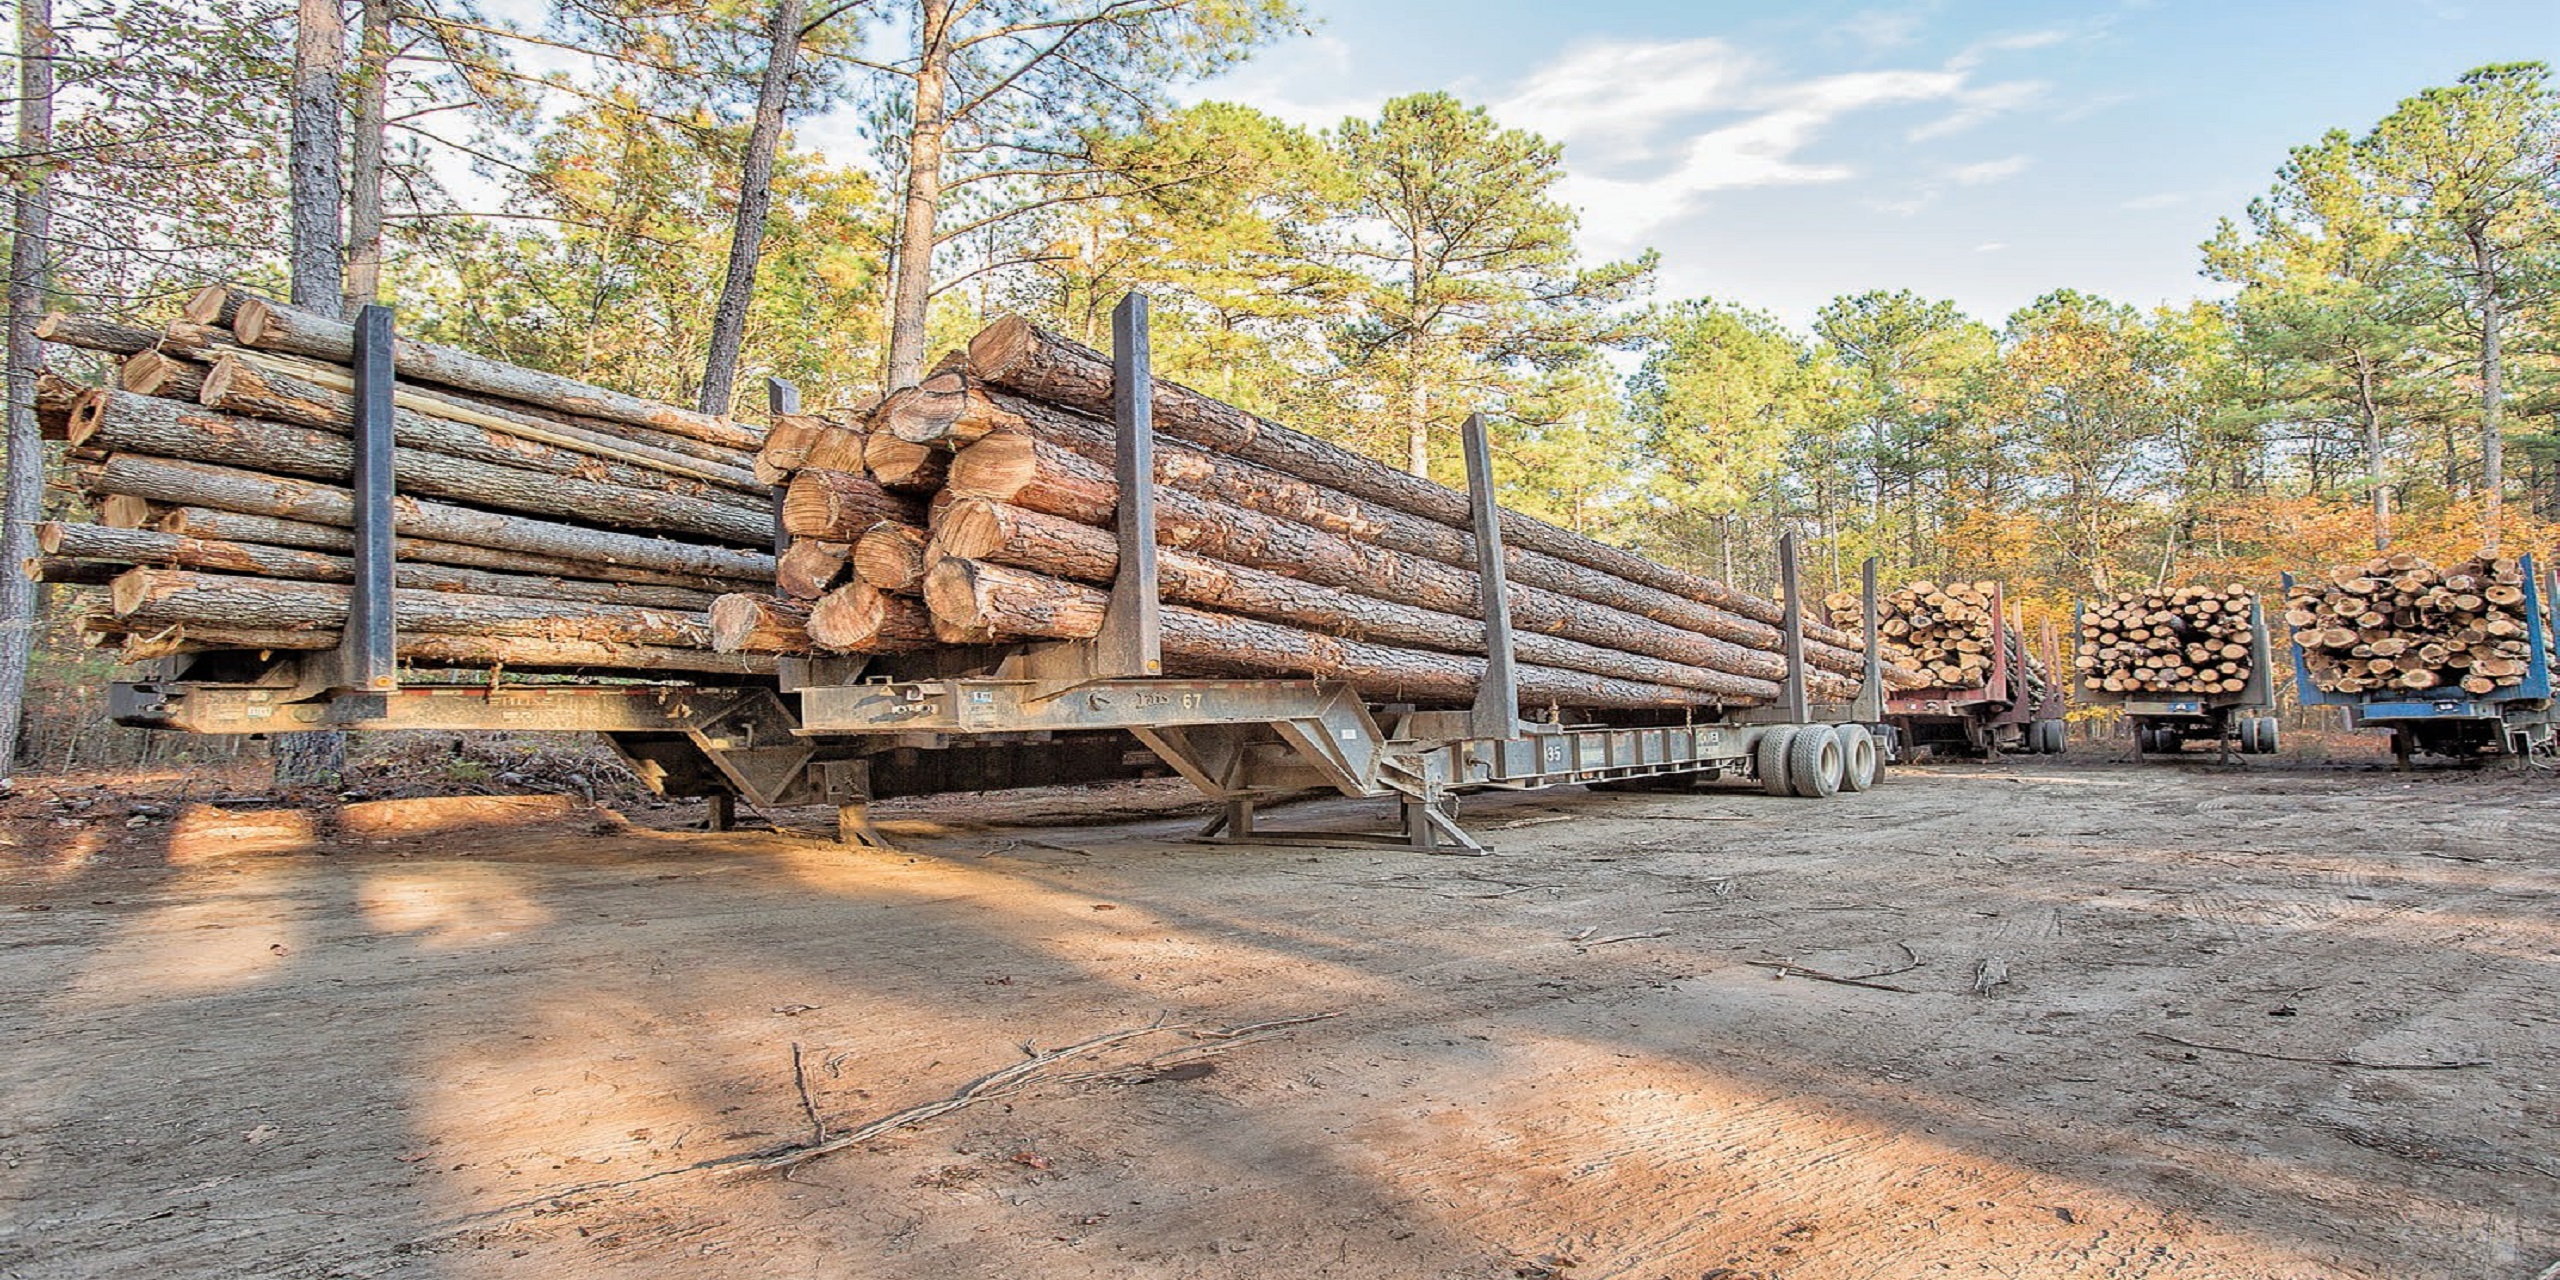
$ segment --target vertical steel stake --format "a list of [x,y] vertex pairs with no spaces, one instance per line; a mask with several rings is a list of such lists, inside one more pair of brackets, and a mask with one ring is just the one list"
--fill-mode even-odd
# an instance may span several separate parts
[[[767,377],[769,413],[775,416],[800,413],[801,397],[796,385],[782,379]],[[787,486],[777,485],[772,487],[773,518],[774,522],[773,553],[778,557],[787,550],[789,538],[783,527],[782,505]]]
[[1802,592],[1797,532],[1790,530],[1782,536],[1779,548],[1781,576],[1784,588],[1783,613],[1783,651],[1786,673],[1781,689],[1782,706],[1788,723],[1806,723],[1810,717],[1806,670]]
[[1154,488],[1151,358],[1149,348],[1149,303],[1145,294],[1133,291],[1120,302],[1113,314],[1113,412],[1116,437],[1115,472],[1119,493],[1117,516],[1118,566],[1101,633],[1095,641],[1094,675],[1100,678],[1126,678],[1162,675],[1160,606]]
[[1518,681],[1498,502],[1485,423],[1480,414],[1471,414],[1462,426],[1462,442],[1468,482],[1473,533],[1479,569],[1486,648],[1486,671],[1470,713],[1470,733],[1472,737],[1505,739],[1517,736]]
[[394,545],[394,330],[392,309],[370,304],[362,308],[355,322],[353,460],[352,468],[354,577],[347,623],[339,651],[341,684],[352,691],[384,691],[397,687]]
[[1855,718],[1868,723],[1882,718],[1886,694],[1881,669],[1883,661],[1881,656],[1877,557],[1865,558],[1861,571],[1862,623],[1865,652],[1860,693],[1857,700]]

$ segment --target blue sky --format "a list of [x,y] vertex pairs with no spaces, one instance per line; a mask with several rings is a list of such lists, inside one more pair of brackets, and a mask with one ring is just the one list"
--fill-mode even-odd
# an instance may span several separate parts
[[2335,126],[2362,132],[2402,98],[2489,61],[2560,60],[2560,2],[2440,2],[1969,4],[1676,3],[1665,0],[1305,0],[1314,28],[1195,93],[1245,102],[1306,125],[1327,126],[1402,93],[1442,88],[1565,143],[1570,198],[1583,212],[1586,246],[1596,254],[1662,251],[1661,298],[1715,296],[1767,310],[1800,327],[1828,297],[1881,286],[1946,297],[1991,322],[2061,285],[2149,306],[2213,292],[2196,271],[2196,245],[2268,185],[2287,150]]

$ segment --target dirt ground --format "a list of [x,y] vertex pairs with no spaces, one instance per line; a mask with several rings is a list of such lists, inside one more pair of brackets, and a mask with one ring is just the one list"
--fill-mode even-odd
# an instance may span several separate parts
[[[1476,860],[1362,849],[1185,845],[1184,795],[1162,785],[908,805],[899,855],[849,850],[782,831],[721,834],[579,824],[366,842],[186,809],[27,801],[11,811],[0,962],[0,1276],[1604,1277],[1747,1280],[1968,1276],[2534,1278],[2560,1256],[2560,782],[2500,774],[2061,761],[1901,769],[1879,792],[1816,804],[1731,787],[1688,795],[1541,793],[1470,802],[1462,818],[1499,850]],[[971,1101],[780,1172],[704,1163],[830,1136],[967,1092]],[[1294,825],[1356,825],[1376,810],[1329,800],[1277,814]]]

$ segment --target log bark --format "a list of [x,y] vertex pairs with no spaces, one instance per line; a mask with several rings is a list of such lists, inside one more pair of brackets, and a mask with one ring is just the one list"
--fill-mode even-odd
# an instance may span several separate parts
[[[522,368],[436,344],[403,339],[395,344],[395,369],[399,377],[532,404],[562,412],[641,426],[743,451],[756,448],[755,433],[723,418],[656,402],[556,375]],[[252,298],[239,306],[232,328],[243,344],[341,364],[353,362],[354,326],[315,313]]]
[[793,540],[777,560],[776,588],[784,597],[804,601],[818,599],[848,573],[853,546],[844,542],[804,538]]
[[921,526],[927,522],[926,504],[912,497],[891,493],[863,473],[804,467],[793,476],[782,502],[783,530],[791,536],[850,542],[856,540],[874,524],[885,521]]
[[[774,563],[769,554],[575,526],[405,497],[396,504],[395,528],[406,536],[706,578],[770,582]],[[128,495],[166,504],[204,507],[351,528],[353,497],[345,488],[200,463],[120,453],[101,466],[89,487],[103,493]]]
[[[1174,382],[1154,381],[1153,421],[1158,431],[1212,452],[1230,454],[1327,488],[1457,527],[1471,523],[1468,495],[1268,421]],[[1016,393],[1099,416],[1110,413],[1111,373],[1109,357],[1011,316],[980,332],[968,346],[968,371],[971,377]],[[1516,512],[1504,511],[1501,522],[1506,545],[1540,552],[1774,626],[1784,619],[1781,604],[1697,575],[1686,573]],[[1855,649],[1862,640],[1831,628],[1815,626],[1811,634],[1828,644]]]
[[[422,635],[495,636],[711,650],[707,616],[698,611],[664,610],[585,602],[569,603],[454,592],[401,589],[394,591],[396,627]],[[135,568],[118,577],[110,592],[114,612],[134,626],[202,624],[260,629],[336,631],[344,627],[352,589],[342,585],[202,573],[188,570]]]
[[[1486,652],[1487,632],[1479,620],[1366,597],[1278,574],[1221,563],[1167,548],[1157,561],[1162,598],[1204,609],[1293,625],[1345,638],[1476,655]],[[973,499],[956,503],[942,518],[934,536],[943,557],[982,561],[1107,586],[1117,573],[1117,538],[1111,533],[1022,508]],[[1775,682],[1689,666],[1531,631],[1514,631],[1514,654],[1528,662],[1629,680],[1703,690],[1744,702],[1774,700],[1779,690]],[[1853,692],[1835,681],[1824,695]]]
[[[530,437],[511,427],[460,422],[395,407],[392,417],[394,439],[401,446],[493,464],[639,490],[656,491],[736,509],[741,520],[770,519],[765,504],[653,466],[600,455],[592,449],[563,448],[538,437],[553,434],[536,428]],[[194,397],[201,405],[224,413],[346,435],[354,431],[354,396],[274,369],[263,369],[233,356],[213,363]]]
[[[859,580],[892,594],[913,596],[921,594],[930,537],[922,530],[908,525],[886,522],[874,525],[852,548],[852,570]],[[950,517],[947,512],[936,517],[937,524]]]
[[130,355],[151,348],[159,341],[160,334],[151,329],[92,315],[56,311],[45,315],[36,323],[36,336],[41,340],[78,348],[119,355]]
[[[1369,544],[1471,570],[1477,562],[1472,533],[1324,488],[1267,468],[1160,440],[1156,450],[1158,483]],[[1516,585],[1548,590],[1752,648],[1775,652],[1783,645],[1779,628],[1544,553],[1505,547],[1506,577]],[[1116,445],[1107,427],[1079,414],[1002,393],[973,392],[965,420],[1034,435],[1096,465],[1084,483],[1108,473]],[[1809,664],[1846,675],[1862,675],[1864,662],[1861,646],[1841,647],[1811,637],[1824,628],[1814,619],[1806,646]],[[1921,683],[1920,672],[1888,661],[1884,674],[1889,682],[1908,687]]]
[[[742,580],[655,571],[605,563],[400,536],[394,540],[394,555],[399,561],[451,565],[513,574],[685,589],[708,597],[753,585]],[[200,507],[155,507],[141,499],[118,495],[109,499],[108,515],[117,514],[114,504],[130,503],[142,509],[141,516],[121,525],[116,519],[101,519],[111,527],[142,528],[188,537],[340,552],[353,549],[351,529]]]
[[[1472,700],[1485,672],[1482,658],[1391,647],[1318,635],[1300,629],[1175,606],[1162,609],[1163,648],[1169,664],[1220,671],[1339,680],[1355,686],[1368,700],[1463,704]],[[1099,633],[1107,594],[1036,573],[955,558],[942,561],[927,579],[927,600],[936,618],[1010,638],[1087,639]],[[1724,699],[1703,691],[1640,683],[1522,663],[1517,670],[1523,706],[1592,709],[1648,709],[1719,704]]]
[[[400,661],[423,666],[486,667],[615,673],[650,672],[770,676],[776,667],[772,655],[715,653],[711,651],[601,642],[498,636],[401,634],[394,650]],[[304,651],[334,649],[341,641],[337,630],[229,627],[210,624],[149,625],[129,631],[109,630],[103,634],[125,636],[121,660],[136,662],[183,653],[222,650]]]
[[[1480,576],[1440,562],[1402,554],[1180,491],[1160,489],[1156,511],[1160,544],[1221,562],[1291,576],[1377,598],[1467,617],[1482,617]],[[1099,467],[1033,435],[1001,431],[987,436],[955,457],[948,492],[959,499],[984,497],[1090,525],[1108,524],[1116,507],[1116,487]],[[1602,647],[1767,681],[1784,678],[1784,661],[1776,652],[1754,649],[1597,604],[1515,584],[1511,602],[1515,629],[1550,633]]]
[[48,584],[96,586],[110,584],[128,566],[111,562],[73,559],[66,557],[45,555],[28,558],[22,565],[22,571],[29,581]]
[[[561,513],[609,527],[688,534],[746,546],[771,544],[770,518],[754,510],[661,491],[634,489],[403,447],[394,451],[400,490],[518,512]],[[351,473],[353,449],[349,438],[310,428],[239,417],[184,403],[102,388],[91,392],[72,413],[71,444],[215,463],[322,480],[342,480]]]
[[157,351],[145,350],[128,357],[119,373],[118,382],[122,389],[140,394],[189,401],[198,399],[209,369],[204,365]]
[[822,650],[840,653],[889,653],[918,651],[939,646],[931,615],[923,604],[912,598],[891,595],[865,582],[852,582],[832,590],[811,607],[807,635]]
[[[47,555],[126,565],[174,566],[209,571],[318,582],[350,582],[354,575],[353,559],[312,550],[200,538],[154,531],[50,521],[38,528],[38,545]],[[394,579],[396,587],[549,600],[579,600],[652,608],[694,611],[709,608],[713,595],[679,588],[497,573],[427,563],[395,562]]]
[[713,649],[722,654],[752,653],[806,655],[813,648],[807,629],[810,607],[804,603],[780,599],[765,593],[735,593],[718,596],[707,611]]
[[[769,486],[757,481],[753,468],[734,450],[620,424],[549,412],[526,406],[396,383],[393,392],[394,407],[426,417],[494,429],[514,437],[531,440],[749,494],[761,495]],[[272,352],[235,347],[208,353],[208,361],[228,356],[258,369],[288,375],[352,400],[353,372],[340,366]]]

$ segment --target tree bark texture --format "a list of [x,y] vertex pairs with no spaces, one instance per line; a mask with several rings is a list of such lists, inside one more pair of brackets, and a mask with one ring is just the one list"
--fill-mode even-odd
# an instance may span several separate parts
[[[50,280],[53,177],[47,162],[20,164],[13,189],[5,362],[5,474],[0,476],[0,563],[20,565],[35,554],[35,525],[42,519],[44,435],[38,412],[38,380],[43,357],[39,329]],[[35,583],[16,573],[0,573],[0,788],[13,778],[38,598]],[[17,141],[20,156],[44,156],[53,149],[54,58],[58,47],[53,25],[51,0],[19,0],[19,86]]]
[[[513,574],[683,589],[708,596],[740,589],[741,580],[671,573],[584,560],[400,536],[393,541],[396,560],[451,565]],[[101,518],[108,526],[142,528],[194,538],[341,552],[353,549],[351,529],[193,506],[157,507],[119,494],[109,501],[142,503],[146,510],[145,518],[128,522]]]
[[291,91],[291,116],[288,160],[291,294],[294,305],[324,316],[335,316],[343,304],[342,215],[342,79],[345,37],[341,0],[299,0]]
[[[49,522],[39,528],[38,544],[47,556],[134,566],[169,566],[218,572],[318,582],[350,582],[354,576],[353,559],[318,551],[67,522]],[[430,563],[401,562],[394,565],[396,587],[549,600],[581,600],[641,607],[695,611],[708,608],[714,595],[680,588],[500,573]]]
[[343,315],[354,316],[363,306],[380,302],[380,270],[382,265],[388,86],[391,72],[393,0],[360,0],[360,24],[348,186],[346,269]]
[[795,67],[806,7],[805,0],[776,0],[769,26],[767,52],[756,112],[743,156],[740,192],[722,290],[715,305],[700,404],[703,413],[725,416],[730,413],[746,321],[756,279],[765,225],[772,201],[773,169],[785,122],[789,83]]
[[916,384],[924,373],[938,215],[942,192],[947,97],[950,86],[952,0],[921,0],[916,9],[917,67],[912,80],[912,122],[906,150],[907,174],[892,281],[891,328],[884,386],[892,390]]
[[[404,588],[394,591],[397,628],[424,635],[500,636],[711,650],[711,633],[702,611],[653,609],[588,602],[568,602]],[[175,569],[135,568],[117,578],[110,596],[116,615],[138,625],[205,624],[286,630],[339,630],[344,627],[352,588],[343,585],[214,574]]]

